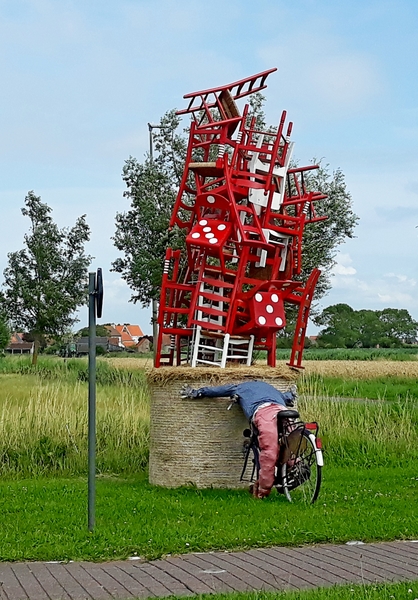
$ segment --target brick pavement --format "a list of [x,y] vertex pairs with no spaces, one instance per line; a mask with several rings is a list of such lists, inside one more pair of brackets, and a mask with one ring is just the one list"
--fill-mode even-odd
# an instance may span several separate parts
[[79,562],[57,563],[0,563],[0,600],[101,600],[161,597],[172,595],[187,596],[206,593],[260,590],[293,590],[353,583],[374,583],[418,580],[418,541],[399,541],[395,542],[352,545],[321,545],[296,548],[278,547],[235,552],[214,552],[190,554],[147,562],[135,561],[118,561],[102,563]]

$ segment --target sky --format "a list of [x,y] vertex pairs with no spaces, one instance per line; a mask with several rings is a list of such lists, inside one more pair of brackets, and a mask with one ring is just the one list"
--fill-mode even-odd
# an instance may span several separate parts
[[[265,94],[268,122],[277,123],[284,108],[293,124],[294,155],[301,165],[321,157],[331,170],[342,169],[359,221],[354,238],[338,248],[332,276],[332,290],[320,301],[320,308],[342,302],[358,309],[406,308],[418,321],[417,251],[418,247],[418,4],[415,0],[297,0],[291,3],[280,0],[176,0],[0,0],[0,283],[9,252],[21,249],[30,221],[20,213],[27,193],[31,190],[53,209],[52,216],[60,227],[71,227],[79,216],[85,213],[92,232],[86,251],[95,257],[89,270],[103,269],[105,291],[102,322],[138,323],[146,334],[151,334],[150,311],[130,302],[131,291],[117,273],[110,272],[112,262],[120,255],[112,243],[116,213],[129,210],[121,174],[124,163],[131,155],[142,161],[149,149],[148,122],[157,122],[167,110],[186,107],[183,94],[226,84],[276,66],[279,70],[268,78]],[[77,328],[88,324],[87,307],[81,308]],[[308,334],[317,332],[311,324]]]

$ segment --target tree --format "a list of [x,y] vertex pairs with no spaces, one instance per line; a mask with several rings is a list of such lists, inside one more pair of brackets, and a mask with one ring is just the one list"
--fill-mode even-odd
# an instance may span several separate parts
[[380,344],[384,346],[396,343],[412,343],[416,342],[418,335],[418,323],[414,320],[406,309],[399,309],[387,308],[380,311],[378,311],[378,317],[382,324],[383,334]]
[[317,267],[321,269],[322,273],[317,285],[314,298],[317,300],[324,296],[332,286],[331,281],[331,270],[335,263],[336,248],[347,239],[353,237],[356,224],[359,217],[353,212],[351,195],[347,189],[344,174],[339,168],[331,173],[329,165],[314,159],[312,163],[320,165],[318,169],[306,172],[306,184],[308,189],[319,191],[328,196],[317,203],[316,212],[318,216],[327,216],[327,220],[307,224],[304,233],[302,261],[302,279],[306,280],[313,268]]
[[[97,324],[96,327],[96,337],[109,337],[109,332],[104,325]],[[89,327],[84,327],[78,331],[74,337],[78,338],[81,337],[88,337],[90,332],[90,331]]]
[[179,123],[179,118],[175,115],[175,111],[169,111],[161,120],[159,133],[154,135],[155,148],[158,153],[157,157],[151,161],[149,156],[143,165],[131,156],[125,163],[122,176],[127,188],[123,195],[131,201],[131,209],[124,213],[116,213],[116,233],[112,239],[117,249],[124,253],[124,257],[117,258],[112,264],[112,270],[120,273],[133,291],[131,301],[146,307],[153,302],[153,321],[156,322],[157,312],[157,303],[160,294],[163,266],[166,248],[170,246],[175,248],[183,245],[183,234],[178,231],[169,231],[169,222],[176,195],[176,188],[182,175],[187,142],[183,137],[174,133]]
[[358,325],[356,313],[349,305],[342,303],[325,308],[322,312],[316,319],[316,324],[324,326],[324,329],[320,331],[317,341],[318,345],[330,347],[345,347],[352,348],[358,344]]
[[74,314],[78,307],[87,302],[88,281],[87,270],[92,258],[84,253],[84,244],[89,240],[90,230],[85,220],[85,215],[79,217],[72,228],[59,229],[50,216],[52,209],[31,191],[25,198],[25,207],[21,209],[23,215],[29,217],[31,224],[29,233],[24,235],[25,249],[8,254],[8,265],[4,271],[4,281],[0,301],[3,309],[15,328],[24,330],[32,335],[35,342],[33,364],[36,364],[40,341],[46,336],[58,337],[68,331],[77,320]]
[[381,311],[365,310],[356,311],[346,304],[338,304],[326,307],[316,319],[317,324],[325,327],[318,335],[318,344],[330,347],[365,347],[369,348],[378,346],[387,347],[400,346],[404,343],[415,341],[418,333],[418,323],[413,320],[406,309],[394,309],[388,308]]
[[[145,307],[154,302],[153,318],[156,319],[156,303],[159,298],[165,252],[167,246],[182,247],[184,238],[182,233],[176,230],[169,232],[168,226],[178,187],[183,172],[188,140],[182,133],[176,133],[180,120],[173,109],[162,117],[159,132],[152,135],[157,156],[152,162],[148,157],[143,164],[131,157],[126,161],[123,171],[123,178],[127,186],[124,196],[131,200],[130,211],[116,214],[116,232],[113,240],[117,249],[124,253],[124,257],[116,259],[112,264],[113,270],[120,273],[133,291],[131,301],[140,303]],[[303,271],[300,278],[305,281],[314,267],[318,267],[323,271],[315,293],[315,299],[321,298],[331,287],[330,277],[337,246],[347,238],[352,236],[358,217],[353,213],[351,197],[347,190],[343,173],[340,169],[331,173],[328,165],[321,164],[319,169],[306,176],[308,188],[328,194],[328,198],[318,203],[317,211],[319,215],[327,214],[328,220],[306,225],[303,252]],[[249,96],[250,118],[255,115],[258,128],[265,128],[266,119],[263,107],[265,98],[260,93]],[[289,307],[287,317],[290,329],[294,326],[296,311]]]
[[5,315],[0,313],[0,350],[3,351],[8,345],[10,340],[11,334],[10,329],[8,325],[6,316]]

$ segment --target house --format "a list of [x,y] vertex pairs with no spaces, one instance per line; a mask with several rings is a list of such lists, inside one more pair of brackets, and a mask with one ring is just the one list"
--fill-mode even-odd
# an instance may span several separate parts
[[34,350],[34,342],[26,342],[24,339],[24,334],[16,332],[12,334],[10,341],[8,345],[5,349],[5,352],[12,354],[33,354]]
[[133,349],[144,336],[144,335],[141,329],[138,325],[124,324],[112,324],[104,326],[108,330],[111,341],[109,340],[112,345],[117,345],[121,348]]

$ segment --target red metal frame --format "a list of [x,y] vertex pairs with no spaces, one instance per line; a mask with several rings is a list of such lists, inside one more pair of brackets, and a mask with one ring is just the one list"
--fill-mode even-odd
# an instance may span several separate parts
[[[248,104],[241,113],[235,101],[265,88],[268,75],[277,69],[271,69],[224,86],[187,94],[188,106],[176,114],[191,114],[192,118],[185,167],[169,226],[185,229],[187,271],[180,270],[180,251],[167,250],[160,303],[156,366],[174,363],[176,353],[179,362],[181,340],[190,339],[196,326],[223,335],[254,335],[256,349],[266,350],[268,365],[276,365],[276,332],[285,326],[287,303],[299,305],[299,309],[289,365],[300,369],[309,312],[316,284],[320,274],[319,268],[313,270],[305,285],[298,280],[302,272],[303,238],[306,225],[327,218],[316,213],[315,204],[327,196],[307,188],[306,173],[319,165],[290,168],[292,122],[286,123],[286,111],[282,112],[276,131],[257,131],[255,118],[250,116]],[[172,334],[173,343],[166,363],[161,351],[163,334]]]

